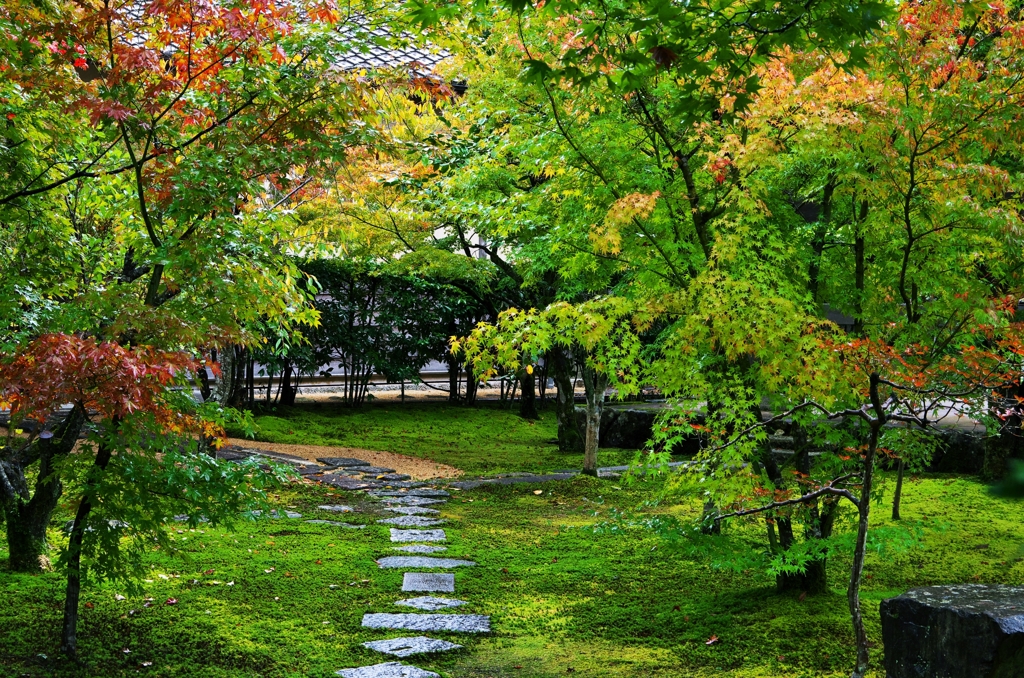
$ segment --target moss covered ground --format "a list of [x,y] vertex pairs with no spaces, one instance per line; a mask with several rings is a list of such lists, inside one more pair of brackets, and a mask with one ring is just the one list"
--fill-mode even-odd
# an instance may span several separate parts
[[[690,515],[697,505],[648,505],[658,488],[655,481],[626,486],[616,481],[579,478],[540,485],[490,486],[457,493],[444,508],[449,538],[447,556],[472,558],[479,566],[456,571],[457,597],[471,602],[459,611],[492,615],[493,634],[483,637],[430,634],[464,644],[465,649],[440,657],[415,658],[414,663],[450,678],[602,676],[725,676],[729,678],[848,676],[852,638],[845,604],[845,557],[836,555],[830,565],[831,592],[816,597],[776,593],[771,578],[758,570],[726,571],[674,547],[659,535],[638,528],[597,534],[589,527],[608,519],[615,509],[651,514]],[[0,570],[0,676],[113,677],[142,675],[184,678],[329,677],[339,669],[387,660],[359,643],[403,634],[361,629],[363,613],[397,611],[402,570],[379,570],[373,559],[392,552],[386,528],[372,524],[379,508],[363,496],[312,485],[295,485],[281,492],[274,500],[311,518],[338,519],[315,508],[322,503],[349,503],[362,511],[344,518],[369,527],[358,531],[283,519],[238,524],[234,528],[172,526],[179,553],[150,552],[142,592],[134,596],[115,584],[87,584],[80,632],[81,664],[72,664],[57,654],[63,588],[59,574],[16,575]],[[881,657],[878,604],[912,586],[966,581],[1024,583],[1024,522],[1019,505],[992,498],[979,481],[953,476],[920,476],[906,482],[903,510],[905,522],[922,524],[920,543],[910,550],[870,552],[863,595],[877,664]],[[755,541],[754,527],[727,531],[726,539]],[[879,507],[876,526],[888,526],[887,509]],[[0,562],[6,558],[6,545],[0,536]],[[487,445],[476,443],[482,458]]]
[[[256,417],[259,440],[276,443],[351,447],[392,452],[418,457],[424,457],[462,469],[471,476],[511,472],[541,472],[582,467],[583,453],[561,453],[556,446],[557,427],[553,407],[542,408],[540,420],[530,421],[519,418],[504,403],[483,401],[472,407],[434,402],[399,403],[392,400],[368,403],[358,408],[349,408],[333,403],[317,403],[270,411]],[[602,465],[628,464],[635,453],[630,450],[603,449],[598,462]]]

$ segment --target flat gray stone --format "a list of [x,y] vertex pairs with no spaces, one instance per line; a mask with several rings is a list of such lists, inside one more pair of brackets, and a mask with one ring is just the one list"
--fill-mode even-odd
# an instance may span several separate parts
[[372,464],[366,461],[354,458],[336,457],[326,457],[322,458],[317,458],[317,461],[330,466],[337,467],[353,467],[364,466],[368,467]]
[[395,469],[383,467],[369,466],[352,466],[342,468],[333,473],[340,475],[383,475],[395,473]]
[[440,514],[440,510],[417,506],[402,506],[392,507],[388,506],[385,510],[391,512],[407,515],[435,515]]
[[324,524],[339,527],[353,529],[364,529],[367,525],[359,525],[343,522],[318,519],[305,520],[304,522],[312,524]]
[[421,516],[412,516],[407,515],[390,518],[375,521],[380,524],[385,524],[403,527],[432,527],[443,524],[447,521],[441,519],[429,518]]
[[390,497],[382,498],[382,500],[389,504],[393,504],[413,506],[423,506],[441,504],[446,502],[440,499],[434,499],[422,497],[408,496],[398,496],[396,497]]
[[[279,518],[283,517],[291,519],[297,519],[302,517],[302,514],[290,511],[279,512],[278,510],[274,509],[269,512],[269,515],[273,518]],[[262,511],[256,510],[251,512],[254,516],[258,516],[262,515]]]
[[362,626],[368,628],[381,628],[423,631],[442,631],[472,633],[490,633],[490,617],[486,615],[426,614],[408,614],[368,613],[363,615]]
[[419,597],[401,600],[395,602],[396,605],[405,606],[427,611],[435,611],[460,606],[468,603],[467,601],[429,596]]
[[427,530],[422,530],[410,529],[404,530],[391,528],[390,533],[390,538],[392,542],[411,542],[424,541],[429,542],[446,541],[446,535],[443,529]]
[[448,558],[435,558],[423,556],[388,556],[379,559],[376,561],[380,568],[388,569],[399,568],[423,568],[446,569],[460,567],[471,567],[476,565],[474,561]]
[[352,507],[344,505],[320,505],[316,508],[327,511],[344,513],[347,512],[354,512],[354,509]]
[[368,493],[374,496],[413,496],[429,498],[445,498],[450,497],[450,493],[444,490],[432,488],[419,488],[405,491],[391,490],[375,490]]
[[411,553],[432,553],[447,550],[447,547],[421,544],[413,544],[413,545],[398,547],[392,547],[393,550]]
[[316,476],[317,482],[341,489],[348,490],[363,490],[382,487],[383,483],[372,480],[364,480],[357,478],[329,473],[326,473],[321,476]]
[[438,639],[433,639],[423,636],[418,636],[376,641],[364,642],[363,646],[376,651],[400,657],[405,657],[416,654],[442,652],[461,648],[461,645]]
[[450,593],[454,592],[454,574],[423,573],[408,572],[404,574],[402,590],[409,592],[445,592]]
[[411,476],[407,474],[395,473],[389,473],[385,474],[382,474],[376,477],[380,480],[389,482],[402,482],[411,480]]
[[417,667],[396,662],[388,662],[375,665],[341,670],[335,673],[343,678],[440,678],[439,674],[421,669]]

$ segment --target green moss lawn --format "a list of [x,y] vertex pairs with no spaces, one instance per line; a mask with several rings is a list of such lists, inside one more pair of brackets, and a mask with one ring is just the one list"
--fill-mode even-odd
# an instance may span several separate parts
[[[474,408],[445,403],[376,401],[359,408],[348,408],[332,403],[303,405],[291,408],[281,408],[256,417],[259,429],[256,439],[276,443],[339,446],[385,451],[427,458],[463,469],[471,476],[511,472],[540,472],[582,467],[583,455],[558,451],[556,443],[557,427],[553,408],[542,409],[540,421],[524,421],[498,402],[481,402]],[[635,454],[632,450],[602,450],[599,461],[601,465],[629,464]]]
[[[456,571],[456,596],[471,602],[459,612],[491,614],[494,633],[483,637],[430,634],[465,644],[463,651],[413,661],[448,678],[722,676],[726,678],[848,676],[852,639],[845,605],[845,558],[837,555],[831,564],[832,592],[821,596],[778,595],[764,572],[714,570],[704,558],[689,556],[658,536],[640,528],[596,535],[588,526],[610,518],[613,509],[688,516],[697,505],[654,507],[642,504],[657,492],[655,483],[624,486],[615,481],[582,478],[540,485],[493,486],[460,492],[444,507],[450,548],[442,555],[475,559],[479,567]],[[402,570],[379,570],[373,559],[393,553],[386,528],[372,524],[379,509],[361,495],[299,484],[285,490],[274,500],[311,518],[339,519],[316,508],[319,503],[349,503],[362,511],[343,518],[369,527],[350,530],[286,519],[237,524],[234,529],[173,526],[179,553],[150,552],[142,594],[131,595],[120,586],[89,584],[84,588],[79,665],[61,659],[57,652],[63,590],[60,575],[25,576],[0,571],[0,676],[234,678],[327,678],[339,669],[388,660],[359,646],[362,641],[410,634],[361,629],[363,613],[397,611]],[[913,586],[966,581],[1024,583],[1022,506],[989,497],[983,485],[971,479],[935,475],[908,480],[903,512],[907,522],[924,525],[918,549],[869,554],[864,593],[877,664],[881,655],[878,602]],[[436,423],[417,436],[418,412],[410,411],[388,423],[380,409],[364,415],[345,414],[333,430],[325,414],[298,412],[281,419],[306,443],[314,436],[355,445],[362,429],[370,439],[412,450],[416,440],[431,441],[439,461],[458,464],[459,455],[502,469],[514,468],[552,433],[542,421],[533,444],[513,436],[481,438],[469,434],[475,420],[492,433],[535,430],[508,418],[457,408],[457,422]],[[763,527],[729,530],[726,539],[755,542]],[[887,526],[887,507],[879,507],[877,526]],[[0,562],[6,559],[6,544],[0,536]],[[460,430],[450,446],[438,443]],[[55,531],[67,516],[54,516]]]

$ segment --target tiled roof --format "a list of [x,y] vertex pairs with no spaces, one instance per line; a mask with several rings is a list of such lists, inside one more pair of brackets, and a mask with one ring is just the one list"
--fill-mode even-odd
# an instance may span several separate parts
[[[451,53],[428,43],[423,46],[414,43],[414,36],[404,32],[396,37],[387,26],[372,23],[365,15],[353,15],[342,21],[337,30],[339,40],[346,44],[359,45],[343,53],[337,60],[336,67],[343,71],[370,70],[408,68],[420,75],[428,75],[436,65],[450,57]],[[116,5],[117,11],[133,22],[143,22],[152,0],[128,0]],[[132,46],[142,46],[150,36],[126,32],[119,38]],[[178,49],[174,44],[166,46],[163,51],[172,53]],[[299,6],[299,15],[301,22],[305,14]]]
[[418,72],[431,72],[436,65],[452,56],[447,50],[437,48],[429,43],[424,46],[415,45],[412,41],[413,36],[403,33],[396,38],[387,27],[363,28],[356,19],[356,27],[339,29],[341,38],[361,46],[342,54],[337,61],[337,67],[343,71],[388,69],[395,68],[409,68]]

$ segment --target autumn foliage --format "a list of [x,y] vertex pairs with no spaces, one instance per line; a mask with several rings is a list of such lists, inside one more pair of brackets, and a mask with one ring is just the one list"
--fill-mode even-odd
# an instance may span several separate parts
[[13,420],[31,419],[41,422],[64,404],[77,404],[102,420],[122,419],[140,411],[152,415],[159,426],[169,433],[184,434],[201,428],[196,418],[181,412],[165,399],[169,388],[188,383],[183,380],[187,373],[206,368],[186,353],[165,351],[147,347],[125,347],[113,342],[104,342],[67,334],[45,334],[31,341],[16,355],[0,364],[0,409],[10,409]]

